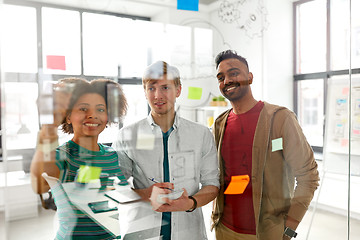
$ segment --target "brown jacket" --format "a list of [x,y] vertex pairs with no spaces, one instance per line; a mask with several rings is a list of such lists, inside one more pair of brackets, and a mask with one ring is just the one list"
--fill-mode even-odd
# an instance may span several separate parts
[[[318,186],[319,176],[317,169],[317,164],[314,158],[312,149],[308,143],[297,121],[295,114],[286,108],[270,104],[264,102],[264,107],[260,113],[254,137],[252,159],[252,170],[253,202],[255,216],[257,239],[262,240],[271,240],[282,239],[284,230],[285,218],[287,215],[299,221],[301,221],[306,212],[316,190]],[[220,182],[221,186],[219,195],[215,200],[212,218],[214,222],[213,228],[218,224],[222,216],[224,201],[224,166],[221,154],[222,141],[230,109],[220,115],[215,122],[213,131],[218,152],[219,165],[220,169]]]

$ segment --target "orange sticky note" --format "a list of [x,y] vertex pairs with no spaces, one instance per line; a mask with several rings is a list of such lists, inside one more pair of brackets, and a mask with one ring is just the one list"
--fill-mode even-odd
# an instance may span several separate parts
[[246,188],[250,180],[249,175],[241,175],[237,176],[233,176],[231,177],[231,181],[224,193],[225,194],[242,194]]

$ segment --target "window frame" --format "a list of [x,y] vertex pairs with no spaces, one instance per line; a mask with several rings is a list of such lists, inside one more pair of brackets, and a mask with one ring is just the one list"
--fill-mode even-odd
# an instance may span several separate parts
[[[21,0],[5,0],[1,3],[4,4],[18,6],[30,7],[35,8],[36,14],[37,38],[37,54],[38,73],[6,72],[2,72],[2,77],[8,82],[33,82],[37,83],[40,91],[41,85],[41,79],[46,78],[50,76],[54,81],[71,76],[74,77],[79,77],[88,80],[101,77],[110,78],[114,78],[114,76],[96,76],[84,75],[83,52],[83,40],[82,36],[83,26],[83,12],[101,14],[132,19],[132,20],[136,20],[151,21],[151,18],[142,16],[123,14],[105,11],[101,11],[88,9],[64,6],[54,4],[44,3],[32,2]],[[39,72],[39,69],[43,69],[42,32],[42,8],[44,7],[53,8],[65,10],[78,11],[80,15],[80,44],[81,74],[77,75],[47,74]],[[122,85],[126,84],[129,85],[142,85],[142,79],[137,77],[129,78],[122,78],[118,75],[116,78],[118,82]],[[3,161],[2,157],[3,153],[2,149],[3,145],[2,136],[0,136],[0,162]],[[21,152],[27,149],[17,149]],[[0,115],[1,118],[1,112]]]
[[[323,79],[324,84],[323,89],[324,94],[323,95],[324,99],[323,100],[324,105],[323,106],[324,115],[326,116],[327,98],[327,83],[331,77],[336,76],[356,74],[360,74],[360,68],[345,69],[339,70],[331,70],[331,39],[330,35],[331,27],[331,0],[326,0],[326,19],[327,17],[326,26],[326,71],[309,73],[297,74],[298,55],[297,52],[298,48],[297,44],[298,34],[298,28],[297,24],[298,18],[298,13],[297,8],[302,4],[317,0],[301,0],[299,1],[293,2],[293,97],[293,107],[294,111],[297,115],[299,114],[298,103],[299,99],[298,88],[298,82],[302,81],[318,79]],[[312,146],[313,150],[318,153],[323,153],[323,146]],[[324,116],[323,127],[323,138],[325,138],[325,122],[326,120]]]

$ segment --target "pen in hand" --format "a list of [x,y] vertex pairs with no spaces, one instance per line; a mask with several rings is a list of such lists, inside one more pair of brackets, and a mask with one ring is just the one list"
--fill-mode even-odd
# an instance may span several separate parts
[[155,178],[148,177],[149,180],[155,183],[160,183],[156,180],[155,179]]
[[[148,177],[149,180],[155,183],[160,183],[154,178]],[[167,189],[171,191],[175,191],[173,189],[167,188],[166,187],[163,189]]]

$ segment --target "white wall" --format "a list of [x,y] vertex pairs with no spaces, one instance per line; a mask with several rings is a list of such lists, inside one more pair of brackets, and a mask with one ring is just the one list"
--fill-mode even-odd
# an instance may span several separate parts
[[265,55],[264,53],[265,61],[265,78],[266,86],[264,99],[279,105],[284,105],[293,110],[293,31],[293,25],[292,2],[285,0],[271,0],[271,5],[269,0],[268,0],[266,5],[269,13],[268,18],[270,24],[267,32],[265,32],[264,40],[265,46]]
[[[262,21],[261,26],[266,27],[263,33],[263,37],[250,34],[252,38],[243,30],[239,28],[241,21],[229,23],[223,22],[219,17],[218,9],[211,12],[210,17],[211,22],[219,31],[214,33],[214,54],[230,48],[236,51],[248,60],[250,70],[254,76],[254,81],[252,87],[254,97],[258,100],[264,100],[276,104],[283,105],[293,110],[293,93],[292,64],[293,60],[292,45],[292,3],[288,0],[264,0],[264,6],[267,11],[266,18],[268,26]],[[248,13],[245,8],[240,8],[242,16],[246,16],[252,13],[253,8],[248,7]]]
[[[252,13],[259,14],[257,7],[257,2],[263,2],[263,12],[262,19],[257,19],[256,23],[266,28],[262,33],[262,37],[254,35],[239,28],[241,21],[236,21],[232,23],[226,23],[221,20],[218,12],[223,2],[219,0],[211,5],[211,11],[202,11],[201,7],[199,12],[187,11],[180,11],[173,7],[170,7],[152,16],[152,20],[165,23],[190,26],[212,28],[214,36],[213,58],[221,51],[228,49],[234,49],[248,60],[250,70],[254,75],[254,81],[252,86],[252,90],[255,98],[288,107],[293,110],[293,50],[292,46],[293,42],[292,23],[293,25],[292,12],[292,1],[288,0],[281,0],[243,1],[251,3],[240,6],[239,1],[233,0],[229,0],[226,2],[236,3],[242,16],[250,16]],[[209,91],[215,95],[220,95],[215,76],[215,65],[213,72],[208,74],[215,77],[205,80],[201,80],[200,83],[205,86]],[[251,27],[255,28],[259,25],[254,25]]]

